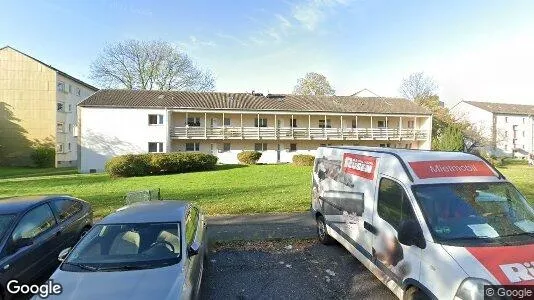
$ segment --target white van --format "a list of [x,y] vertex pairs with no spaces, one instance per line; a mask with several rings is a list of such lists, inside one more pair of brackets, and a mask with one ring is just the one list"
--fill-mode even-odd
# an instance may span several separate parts
[[336,240],[357,258],[401,299],[483,299],[483,285],[534,284],[534,211],[525,198],[502,174],[483,159],[470,154],[454,152],[442,152],[366,147],[322,147],[317,150],[313,173],[313,190],[312,209],[315,213],[320,241],[327,244]]

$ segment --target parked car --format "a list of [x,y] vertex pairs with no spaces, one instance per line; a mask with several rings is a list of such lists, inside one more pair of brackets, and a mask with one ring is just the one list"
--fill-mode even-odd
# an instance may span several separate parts
[[480,157],[468,153],[426,151],[362,147],[320,147],[317,152],[313,176],[313,193],[312,206],[316,217],[319,240],[324,243],[338,241],[367,267],[401,299],[484,299],[484,285],[534,284],[534,276],[531,265],[534,260],[534,211],[524,196],[497,170]]
[[93,212],[89,203],[69,196],[29,196],[1,199],[0,203],[0,288],[3,299],[11,297],[6,291],[7,282],[13,279],[17,280],[22,284],[33,284],[40,280],[46,280],[53,272],[59,264],[57,257],[62,249],[73,246],[85,232],[89,230],[92,225]]
[[53,281],[62,285],[62,293],[54,298],[63,299],[187,299],[198,297],[207,247],[206,223],[203,215],[198,208],[186,202],[178,201],[151,201],[135,203],[119,209],[96,224],[80,241],[72,250],[66,249],[60,254],[59,259],[64,261],[51,277]]

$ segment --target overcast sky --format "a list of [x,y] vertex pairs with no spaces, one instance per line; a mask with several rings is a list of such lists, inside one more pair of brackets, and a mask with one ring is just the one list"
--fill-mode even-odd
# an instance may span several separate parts
[[173,1],[45,0],[39,1],[3,0],[0,15],[0,45],[10,45],[66,72],[89,82],[89,65],[106,43],[132,38],[144,40],[159,39],[172,42],[193,57],[199,65],[212,71],[216,78],[217,91],[236,92],[258,91],[276,93],[290,93],[298,78],[311,71],[322,73],[327,76],[339,95],[349,95],[365,87],[382,96],[398,96],[401,79],[413,72],[423,71],[436,79],[440,87],[440,96],[447,104],[454,104],[462,99],[471,100],[534,104],[534,1],[436,1],[266,0],[177,0]]

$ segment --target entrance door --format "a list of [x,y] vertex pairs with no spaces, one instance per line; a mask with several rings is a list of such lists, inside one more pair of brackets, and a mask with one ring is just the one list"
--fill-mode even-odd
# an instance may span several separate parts
[[212,144],[214,143],[210,144],[210,153],[213,155],[217,156],[218,151],[217,148],[217,144]]

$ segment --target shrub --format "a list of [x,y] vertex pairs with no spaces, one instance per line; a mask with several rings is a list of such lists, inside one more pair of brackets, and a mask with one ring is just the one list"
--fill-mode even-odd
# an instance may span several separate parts
[[217,162],[217,157],[209,154],[197,153],[149,153],[151,154],[128,155],[118,156],[113,158],[106,163],[106,170],[112,177],[125,177],[166,174],[181,173],[208,170],[213,169]]
[[298,155],[294,155],[292,159],[293,165],[298,166],[313,166],[314,164],[315,157],[313,155],[309,155],[299,154]]
[[53,147],[44,145],[38,145],[33,148],[33,152],[31,154],[31,158],[33,162],[36,166],[41,168],[50,167],[54,167],[55,165],[55,154],[56,156],[55,150]]
[[241,163],[250,165],[251,164],[256,164],[257,162],[261,157],[262,153],[261,152],[253,151],[241,151],[237,156],[238,159]]

